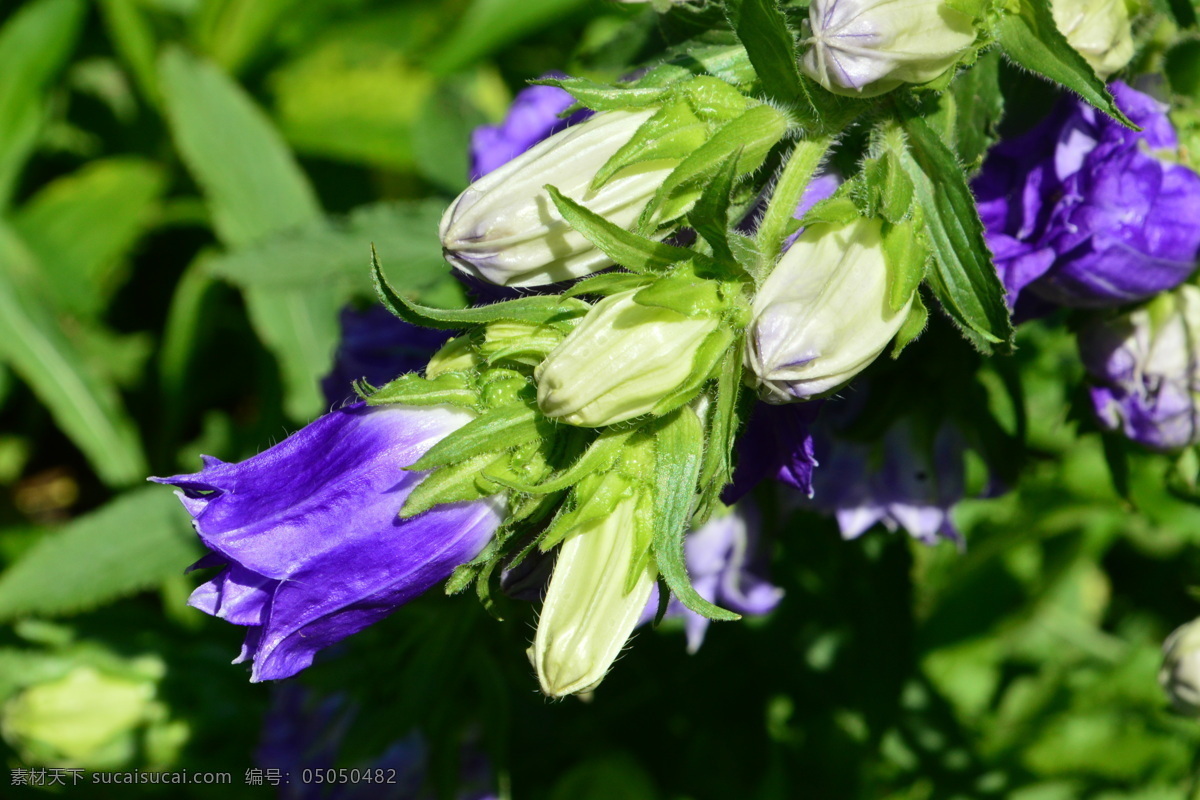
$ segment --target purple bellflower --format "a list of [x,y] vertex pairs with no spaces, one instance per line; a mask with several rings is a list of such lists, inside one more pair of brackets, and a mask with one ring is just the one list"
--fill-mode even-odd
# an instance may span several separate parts
[[[1118,105],[1143,131],[1132,131],[1075,97],[1066,97],[1048,117],[1024,135],[994,146],[973,184],[989,244],[1011,305],[1022,316],[1030,316],[1047,303],[1075,307],[1110,307],[1141,300],[1178,285],[1190,275],[1200,254],[1200,175],[1169,159],[1179,140],[1160,102],[1116,81],[1109,86]],[[1033,297],[1017,308],[1018,299],[1027,291]]]
[[453,569],[479,553],[502,521],[502,503],[498,498],[440,506],[410,519],[397,517],[405,501],[425,473],[404,471],[437,442],[472,419],[470,413],[447,407],[366,406],[360,403],[327,414],[263,453],[235,465],[204,456],[204,469],[198,473],[150,480],[175,486],[202,542],[212,551],[196,567],[223,567],[219,573],[194,591],[188,604],[248,630],[237,662],[253,661],[251,681],[288,678],[311,664],[315,653],[370,625],[450,575]]
[[813,478],[812,505],[820,510],[834,514],[844,539],[856,539],[877,523],[882,523],[890,532],[902,528],[915,538],[930,546],[945,538],[961,544],[963,540],[951,517],[951,509],[964,495],[964,445],[956,429],[945,424],[936,433],[931,447],[918,447],[911,425],[902,420],[887,431],[878,447],[837,439],[822,430],[816,438],[816,453],[822,465]]
[[1130,439],[1155,450],[1172,451],[1200,442],[1200,301],[1200,289],[1187,284],[1174,293],[1161,295],[1148,305],[1118,317],[1096,319],[1084,327],[1079,334],[1080,355],[1091,379],[1090,394],[1096,415],[1104,428],[1121,432]]
[[759,402],[755,406],[749,422],[737,443],[737,463],[732,482],[722,493],[722,501],[732,504],[749,492],[763,479],[773,478],[802,491],[807,498],[813,496],[813,474],[818,462],[815,456],[811,427],[819,414],[823,401],[777,405]]
[[[588,118],[593,112],[583,109],[565,118],[559,116],[577,102],[570,94],[558,87],[537,85],[521,90],[516,96],[503,122],[494,126],[480,126],[473,131],[470,144],[471,167],[470,180],[475,181],[496,169],[550,136]],[[564,74],[553,72],[542,77],[551,78],[565,78]]]
[[375,386],[381,386],[401,373],[420,371],[436,350],[450,338],[450,331],[423,328],[406,322],[379,305],[373,305],[361,310],[350,307],[343,308],[340,316],[341,336],[331,372],[320,382],[329,405],[339,405],[354,397],[353,383],[360,379]]
[[[772,612],[784,596],[783,590],[771,584],[766,575],[769,556],[763,547],[760,519],[757,511],[747,503],[741,503],[723,516],[712,518],[704,525],[688,534],[685,540],[685,555],[688,571],[697,592],[709,602],[744,615],[760,616]],[[694,654],[702,645],[710,620],[684,607],[678,599],[671,597],[664,618],[683,618],[688,652]],[[653,620],[657,612],[659,601],[657,584],[653,589],[639,624],[644,624]]]

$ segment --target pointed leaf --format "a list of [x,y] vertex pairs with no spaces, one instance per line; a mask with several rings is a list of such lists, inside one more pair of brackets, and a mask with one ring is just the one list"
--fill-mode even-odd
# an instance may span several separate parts
[[688,250],[654,241],[624,230],[561,194],[554,186],[546,187],[557,208],[567,222],[619,265],[638,273],[662,270],[681,261],[691,258],[695,254]]
[[478,404],[479,400],[469,381],[460,373],[446,373],[431,379],[425,378],[415,373],[409,373],[398,377],[371,394],[367,399],[368,405],[377,405],[393,403],[418,406],[446,404],[466,408],[475,408]]
[[805,94],[799,68],[799,59],[794,35],[788,27],[785,16],[773,0],[732,0],[725,5],[737,35],[743,44],[767,95],[784,103],[794,103]]
[[455,463],[486,453],[497,452],[540,439],[553,437],[553,424],[539,414],[536,408],[515,404],[492,411],[473,420],[441,440],[420,459],[405,469],[412,471],[422,471]]

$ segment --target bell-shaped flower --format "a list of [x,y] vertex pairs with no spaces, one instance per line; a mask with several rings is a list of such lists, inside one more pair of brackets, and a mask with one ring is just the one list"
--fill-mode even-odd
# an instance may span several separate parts
[[1177,628],[1165,641],[1163,646],[1164,658],[1158,677],[1159,682],[1176,710],[1187,716],[1200,717],[1200,620],[1194,620]]
[[833,93],[861,97],[872,97],[894,89],[905,83],[926,83],[936,78],[952,66],[976,40],[974,20],[943,0],[813,0],[808,8],[811,33],[801,65],[807,75]]
[[906,320],[912,298],[900,309],[892,309],[889,299],[889,270],[884,253],[880,221],[862,218],[838,228],[823,224],[811,226],[794,243],[762,285],[755,298],[747,340],[747,362],[756,377],[762,399],[776,404],[821,396],[845,384],[877,358]]
[[544,415],[583,427],[600,427],[652,412],[659,402],[696,378],[696,357],[705,340],[719,328],[719,319],[711,316],[689,317],[670,309],[641,305],[633,299],[638,290],[629,290],[600,300],[560,345],[535,370],[538,404]]
[[1124,68],[1135,54],[1130,21],[1124,0],[1053,0],[1051,7],[1055,23],[1073,48],[1083,56],[1102,79]]
[[1120,109],[1143,130],[1134,132],[1075,97],[1065,97],[1051,115],[1027,133],[993,147],[973,185],[986,235],[1011,306],[1024,318],[1038,314],[1041,306],[1112,307],[1142,300],[1181,284],[1194,270],[1200,251],[1200,175],[1173,160],[1180,144],[1162,103],[1117,81],[1109,87]]
[[501,522],[503,502],[496,498],[438,506],[413,518],[400,519],[398,513],[425,473],[404,471],[434,444],[474,418],[469,412],[444,406],[408,407],[399,405],[368,407],[360,403],[327,414],[268,450],[236,465],[205,456],[202,472],[152,480],[175,486],[201,540],[212,551],[196,567],[221,567],[220,573],[194,591],[188,604],[248,630],[238,662],[253,660],[251,681],[287,678],[310,665],[315,653],[376,622],[449,575],[480,552]]
[[1080,355],[1093,383],[1090,392],[1096,415],[1104,428],[1121,431],[1127,438],[1157,450],[1175,450],[1200,442],[1200,288],[1188,284],[1173,293],[1161,295],[1147,306],[1117,317],[1096,319],[1079,332]]
[[580,277],[611,265],[611,260],[564,220],[544,187],[548,184],[623,229],[632,225],[678,161],[674,159],[653,160],[625,167],[596,190],[591,185],[599,170],[656,111],[652,110],[607,111],[559,132],[482,177],[463,192],[446,211],[440,224],[440,236],[447,260],[460,271],[502,286],[536,286]]
[[[652,559],[647,558],[648,543],[640,540],[634,516],[650,512],[633,492],[627,491],[608,513],[595,516],[571,532],[561,546],[539,618],[534,644],[529,651],[543,691],[552,698],[593,691],[601,682],[638,623],[654,585],[657,574]],[[635,581],[629,581],[632,569],[641,562]]]
[[[746,616],[761,616],[772,612],[782,599],[784,591],[771,583],[767,576],[768,552],[763,546],[760,514],[749,502],[743,502],[687,534],[684,544],[688,574],[697,593],[711,603]],[[703,643],[710,622],[708,618],[688,609],[677,598],[671,597],[664,618],[681,618],[684,622],[688,653],[696,653]],[[655,584],[639,623],[648,623],[656,617],[659,601],[658,588]]]

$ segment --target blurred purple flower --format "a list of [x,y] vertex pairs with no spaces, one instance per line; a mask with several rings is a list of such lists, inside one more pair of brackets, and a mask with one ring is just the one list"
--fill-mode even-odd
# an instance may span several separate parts
[[[278,796],[282,800],[430,800],[433,794],[423,790],[428,768],[429,748],[424,738],[416,731],[391,743],[378,758],[356,767],[359,773],[381,774],[382,778],[354,783],[306,782],[299,779],[303,771],[334,769],[357,710],[344,694],[338,694],[322,697],[296,683],[281,684],[273,693],[271,705],[265,717],[261,741],[255,760],[264,770],[276,770],[292,779],[280,782]],[[489,787],[493,782],[491,767],[485,756],[472,747],[463,748],[458,800],[495,800],[496,796]]]
[[212,551],[195,567],[224,567],[216,576],[195,590],[188,604],[248,629],[242,651],[234,663],[253,660],[252,681],[287,678],[310,665],[316,652],[382,619],[398,607],[449,576],[453,569],[478,554],[502,520],[497,499],[444,505],[407,520],[396,516],[410,493],[426,473],[404,471],[435,443],[470,420],[469,413],[444,407],[366,406],[360,403],[327,414],[268,450],[239,464],[228,464],[207,456],[201,473],[150,480],[175,486],[202,542]]
[[1116,81],[1109,86],[1119,106],[1143,131],[1132,131],[1073,96],[1064,99],[1046,119],[1024,135],[994,146],[973,185],[989,243],[1012,308],[1027,289],[1037,300],[1073,307],[1108,307],[1140,300],[1178,285],[1193,272],[1200,249],[1200,175],[1155,153],[1178,150],[1178,139],[1161,103]]
[[[577,102],[570,94],[558,87],[537,85],[521,90],[516,96],[503,122],[494,126],[480,126],[473,131],[471,142],[471,167],[470,180],[474,181],[501,166],[548,137],[591,116],[591,110],[582,109],[565,118],[559,116]],[[542,78],[566,78],[563,73],[549,72]]]
[[772,478],[798,489],[810,498],[813,493],[813,474],[818,462],[815,456],[811,427],[819,414],[824,401],[817,401],[776,405],[759,402],[755,406],[749,422],[737,443],[737,463],[732,482],[722,492],[722,501],[731,505],[749,492],[762,480]]
[[1093,320],[1079,332],[1080,357],[1092,380],[1090,393],[1095,412],[1103,428],[1120,431],[1128,438],[1155,450],[1175,450],[1200,442],[1200,308],[1200,290],[1190,284],[1171,294],[1158,297],[1148,306],[1120,316]]
[[[760,519],[757,510],[742,502],[724,516],[711,518],[705,525],[689,533],[685,540],[685,556],[689,575],[697,592],[709,602],[744,615],[764,615],[775,609],[784,594],[782,589],[771,584],[766,575],[770,556],[763,547]],[[684,607],[678,599],[672,597],[668,603],[665,618],[683,618],[685,627],[688,653],[695,653],[702,645],[710,620]],[[639,624],[644,624],[653,620],[657,612],[659,601],[657,584],[653,589]]]
[[963,540],[952,520],[951,509],[964,495],[964,444],[957,430],[949,424],[941,426],[930,445],[919,446],[911,425],[903,420],[891,427],[877,446],[838,439],[822,430],[816,438],[816,451],[822,465],[813,478],[812,505],[820,510],[834,514],[844,539],[855,539],[879,522],[892,532],[903,527],[909,534],[927,544],[935,544],[943,537],[961,544]]
[[419,327],[403,321],[378,304],[360,310],[347,306],[340,314],[341,335],[331,372],[320,382],[329,405],[338,405],[354,397],[353,382],[363,379],[375,386],[381,386],[401,374],[421,370],[436,350],[450,338],[452,332]]

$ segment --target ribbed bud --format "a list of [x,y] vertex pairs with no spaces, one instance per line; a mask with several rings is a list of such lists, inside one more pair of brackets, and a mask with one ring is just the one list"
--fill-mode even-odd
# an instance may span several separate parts
[[764,401],[783,404],[826,394],[847,382],[879,356],[906,319],[912,299],[898,311],[889,306],[889,272],[884,253],[880,221],[861,219],[844,226],[813,225],[803,232],[764,283],[755,298],[747,341],[747,362],[755,375]]
[[716,317],[690,318],[670,309],[642,306],[633,300],[636,289],[602,299],[591,309],[578,326],[534,371],[538,387],[538,404],[544,415],[578,426],[600,427],[650,413],[660,401],[694,377],[695,357],[705,339],[719,327]]
[[568,197],[620,227],[630,227],[678,161],[673,159],[651,161],[624,168],[597,190],[590,187],[598,171],[654,113],[655,109],[632,112],[616,111],[601,113],[550,137],[473,183],[455,200],[441,219],[440,236],[447,260],[457,269],[501,286],[535,286],[581,277],[611,265],[611,260],[562,218],[544,187],[551,184]]
[[975,42],[976,32],[971,17],[950,7],[944,0],[813,0],[809,8],[810,37],[807,41],[809,48],[801,60],[804,71],[828,90],[840,94],[862,97],[876,96],[906,83],[925,83],[936,78],[949,68]]
[[1052,10],[1055,23],[1073,48],[1085,58],[1102,79],[1122,69],[1132,58],[1134,51],[1130,21],[1124,0],[1053,0]]
[[646,556],[645,545],[638,542],[635,521],[638,503],[635,495],[625,495],[609,514],[598,516],[580,526],[561,547],[542,608],[533,647],[529,651],[543,691],[551,698],[592,691],[603,679],[638,622],[656,579],[656,569],[649,563],[640,572],[631,590],[625,590],[632,567]]

